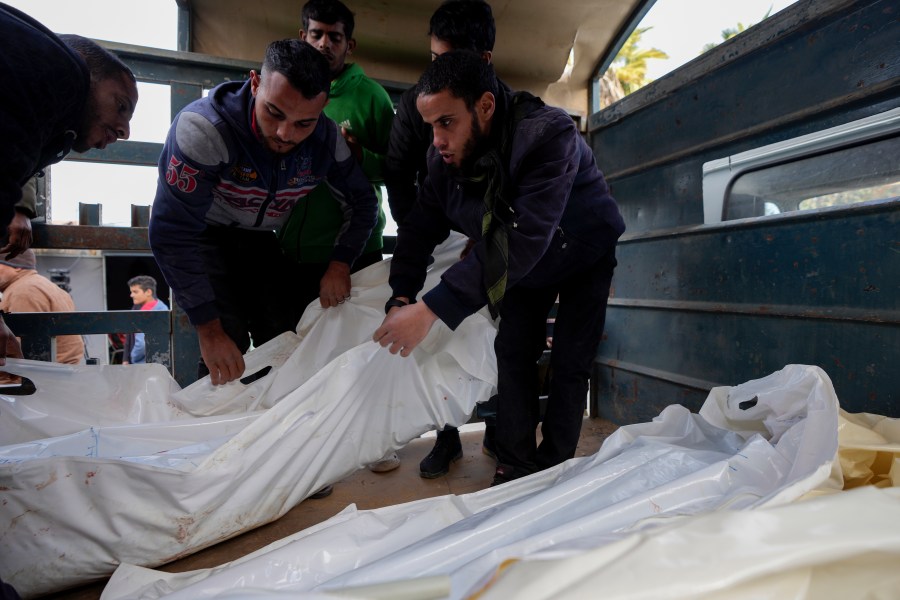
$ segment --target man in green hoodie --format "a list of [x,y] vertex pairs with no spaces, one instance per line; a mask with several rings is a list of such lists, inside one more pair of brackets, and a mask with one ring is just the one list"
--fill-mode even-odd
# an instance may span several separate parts
[[[308,303],[319,297],[323,307],[329,306],[320,291],[326,283],[330,286],[336,277],[343,278],[343,285],[349,295],[351,273],[382,260],[385,215],[381,205],[382,171],[394,114],[392,101],[383,87],[365,74],[358,64],[346,62],[357,45],[353,35],[355,22],[353,13],[339,0],[309,0],[302,9],[302,27],[299,32],[300,39],[312,45],[328,59],[331,75],[329,101],[324,110],[325,115],[337,123],[348,145],[374,188],[379,201],[378,220],[361,255],[351,267],[340,273],[334,273],[328,262],[335,240],[344,222],[344,216],[331,188],[325,184],[319,186],[294,208],[288,221],[281,230],[279,236],[281,246],[286,255],[296,263],[287,281],[293,288],[291,297],[296,299],[292,321],[296,325]],[[368,467],[377,473],[392,470],[401,464],[395,452]]]
[[[381,203],[382,169],[393,118],[393,104],[388,94],[381,85],[366,76],[359,65],[345,62],[357,44],[353,38],[354,14],[339,0],[309,0],[302,9],[302,28],[299,32],[300,38],[319,50],[328,60],[331,72],[329,101],[324,110],[325,115],[337,123],[350,148],[376,192]],[[296,206],[279,235],[281,245],[286,255],[297,264],[291,276],[292,297],[297,299],[293,323],[298,322],[307,304],[320,296],[320,283],[326,278],[343,278],[349,294],[351,273],[382,260],[382,234],[385,223],[384,211],[379,207],[378,220],[362,254],[349,269],[341,273],[328,272],[330,254],[344,221],[340,205],[333,195],[335,191],[327,185],[321,185]],[[328,306],[323,298],[322,307]]]

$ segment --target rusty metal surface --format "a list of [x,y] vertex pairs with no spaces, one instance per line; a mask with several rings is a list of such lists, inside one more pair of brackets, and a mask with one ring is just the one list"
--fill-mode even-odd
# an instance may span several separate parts
[[668,405],[679,404],[694,412],[699,410],[710,389],[718,384],[683,377],[675,373],[665,372],[615,360],[597,361],[593,365],[590,401],[591,417],[604,419],[620,424],[636,422],[650,422]]
[[116,250],[149,251],[147,227],[84,226],[80,225],[51,225],[44,223],[33,223],[33,248],[71,249]]
[[172,318],[172,335],[171,339],[172,351],[172,374],[178,384],[183,388],[196,381],[198,373],[198,366],[200,359],[199,343],[195,329],[190,323],[186,314],[177,304],[173,303]]
[[[595,371],[600,416],[618,420],[627,414],[636,419],[646,417],[645,405],[666,405],[701,387],[684,385],[683,378],[713,381],[723,385],[733,385],[765,375],[791,363],[815,364],[829,373],[844,409],[896,416],[900,413],[900,376],[895,367],[900,359],[900,200],[842,209],[830,209],[793,214],[789,218],[767,217],[624,238],[617,251],[619,263],[608,308],[606,339],[599,349]],[[667,397],[647,396],[662,393]]]
[[163,147],[162,143],[122,140],[102,150],[92,149],[82,154],[73,153],[67,156],[66,160],[89,162],[112,163],[142,166],[153,166],[157,164]]

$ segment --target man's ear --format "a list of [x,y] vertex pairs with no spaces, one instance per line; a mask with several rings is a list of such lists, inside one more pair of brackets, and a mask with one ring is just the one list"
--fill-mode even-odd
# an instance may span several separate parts
[[299,35],[299,39],[302,41],[306,41],[307,34],[306,34],[305,30],[301,29],[298,30]]
[[355,39],[351,38],[348,43],[348,54],[353,52],[352,51],[356,48],[357,43]]
[[485,51],[481,53],[481,57],[484,62],[488,64],[491,64],[492,56],[492,52],[490,51]]
[[250,70],[251,94],[256,97],[261,80],[260,75],[254,70]]
[[476,113],[481,121],[484,123],[491,120],[495,111],[496,105],[496,100],[494,95],[490,92],[486,90],[476,102]]

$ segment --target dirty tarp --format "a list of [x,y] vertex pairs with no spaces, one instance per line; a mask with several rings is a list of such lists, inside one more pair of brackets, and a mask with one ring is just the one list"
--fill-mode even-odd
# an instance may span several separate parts
[[841,411],[828,375],[815,366],[791,365],[773,375],[732,388],[714,388],[698,416],[677,405],[667,407],[654,421],[622,427],[609,437],[595,456],[579,458],[521,480],[464,496],[447,496],[362,512],[351,506],[333,518],[221,567],[178,574],[164,573],[123,564],[103,591],[103,600],[164,597],[168,599],[290,597],[405,598],[626,598],[831,598],[896,597],[900,555],[900,421],[872,415],[851,415]]
[[[476,403],[490,397],[496,381],[492,342],[496,331],[489,319],[477,314],[453,332],[438,323],[409,359],[390,354],[370,339],[383,317],[389,262],[383,262],[354,275],[351,302],[324,311],[313,302],[298,326],[298,334],[288,332],[246,355],[246,375],[269,372],[254,382],[212,387],[206,378],[181,391],[161,365],[76,366],[9,360],[6,370],[34,380],[37,390],[33,396],[0,396],[0,577],[26,597],[42,594],[109,576],[120,562],[154,567],[275,519],[323,486],[337,481],[432,428],[464,423]],[[466,238],[456,236],[439,248],[426,285],[435,285],[442,270],[457,260]]]

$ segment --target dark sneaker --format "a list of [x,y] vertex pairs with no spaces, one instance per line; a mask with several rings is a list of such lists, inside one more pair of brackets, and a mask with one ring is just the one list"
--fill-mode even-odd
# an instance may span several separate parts
[[496,426],[492,425],[486,425],[482,446],[482,453],[497,461],[497,457],[494,438],[496,429]]
[[333,485],[327,485],[311,495],[307,498],[314,499],[321,499],[327,497],[331,495],[333,491]]
[[463,454],[458,429],[453,428],[448,430],[438,432],[436,442],[432,450],[420,463],[420,476],[429,479],[440,477],[448,473],[450,464],[462,458]]

